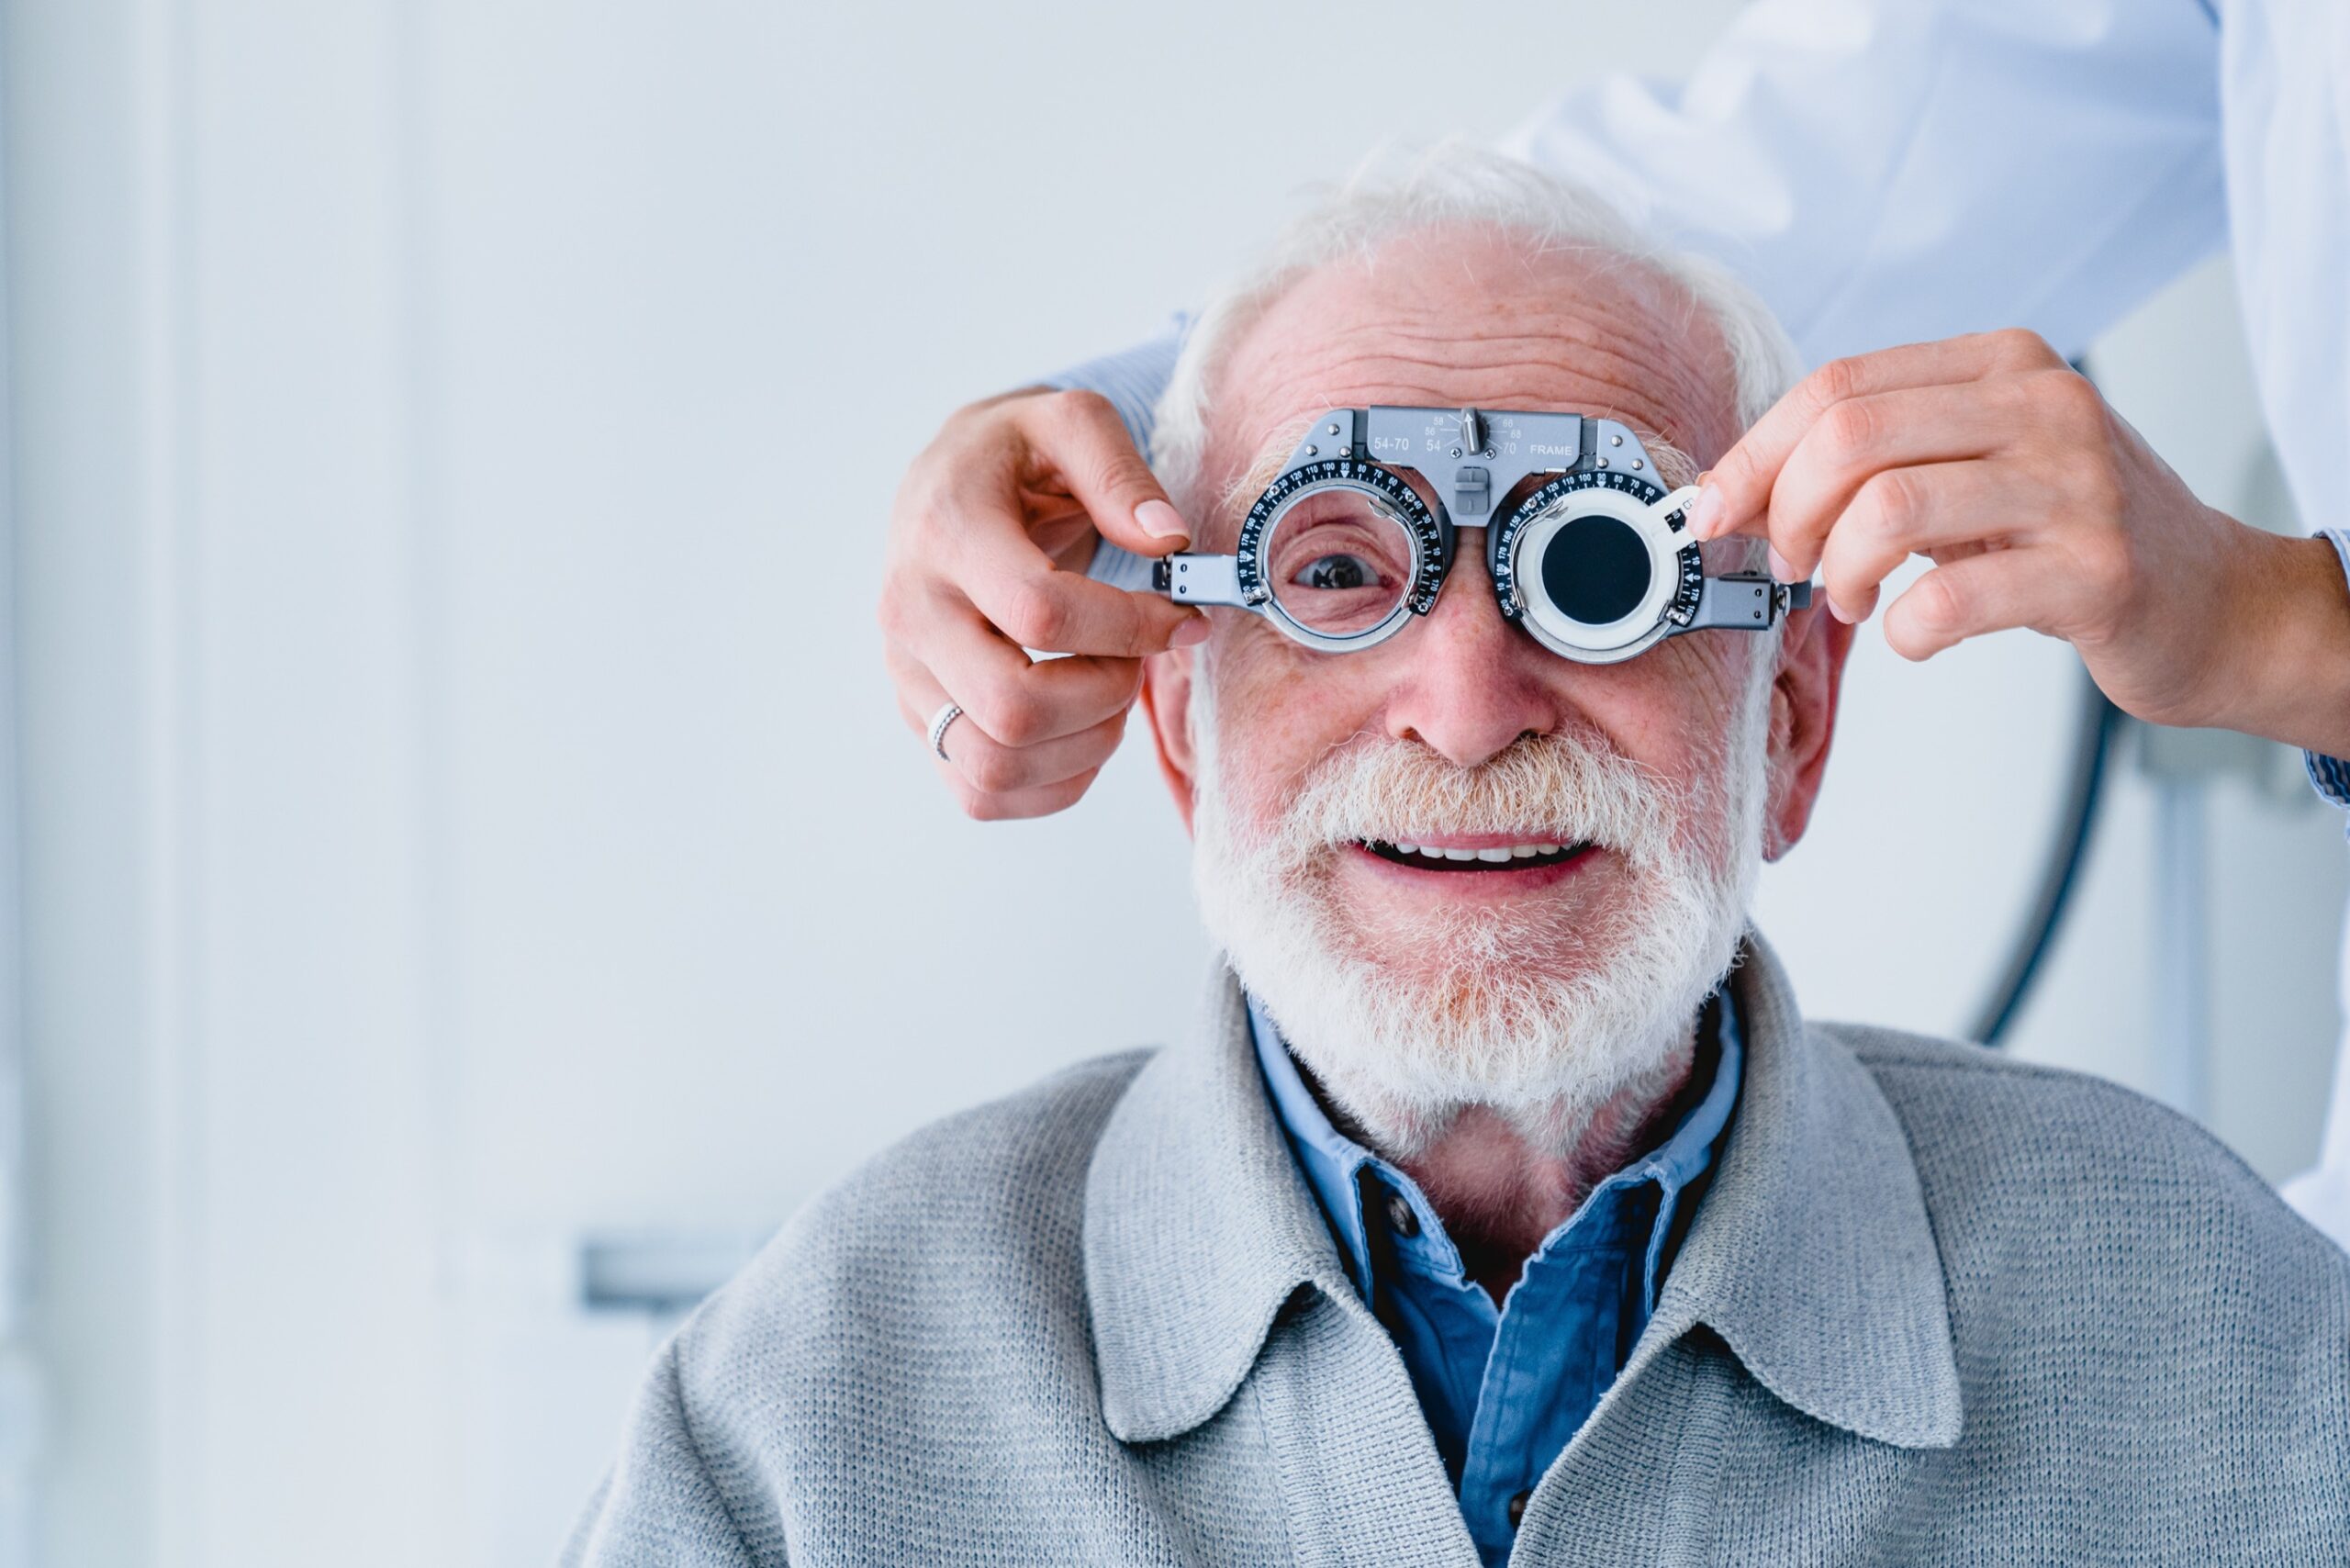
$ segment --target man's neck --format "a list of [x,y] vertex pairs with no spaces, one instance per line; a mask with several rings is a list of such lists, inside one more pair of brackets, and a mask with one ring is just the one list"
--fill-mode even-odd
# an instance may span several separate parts
[[1313,1086],[1336,1125],[1410,1175],[1436,1209],[1470,1276],[1500,1304],[1541,1241],[1575,1212],[1598,1184],[1670,1134],[1670,1120],[1695,1067],[1695,1028],[1656,1072],[1618,1092],[1594,1114],[1542,1137],[1529,1136],[1526,1117],[1509,1117],[1488,1106],[1471,1105],[1459,1112],[1431,1143],[1409,1159],[1398,1158],[1365,1137]]

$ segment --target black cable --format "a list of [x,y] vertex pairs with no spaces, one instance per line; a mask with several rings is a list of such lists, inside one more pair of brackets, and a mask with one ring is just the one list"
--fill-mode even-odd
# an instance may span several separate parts
[[1999,978],[1980,1011],[1969,1036],[1991,1047],[1999,1046],[2031,991],[2067,910],[2101,798],[2108,756],[2121,716],[2084,670],[2065,812],[2060,816],[2031,918],[2024,924]]

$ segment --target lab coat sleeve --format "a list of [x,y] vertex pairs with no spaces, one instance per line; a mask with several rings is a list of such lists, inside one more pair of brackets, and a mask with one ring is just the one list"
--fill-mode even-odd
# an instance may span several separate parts
[[1900,343],[2020,324],[2070,354],[2226,238],[2216,19],[2198,0],[1756,0],[1678,86],[1613,76],[1566,92],[1503,144],[1535,163],[1594,185],[1672,241],[1717,256],[1751,283],[1777,312],[1808,363]]

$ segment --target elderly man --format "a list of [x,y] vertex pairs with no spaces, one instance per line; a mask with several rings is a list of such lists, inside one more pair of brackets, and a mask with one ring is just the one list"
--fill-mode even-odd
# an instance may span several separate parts
[[[820,1198],[661,1351],[621,1458],[570,1545],[576,1563],[1927,1563],[2350,1562],[2350,1264],[2194,1126],[2115,1087],[1932,1040],[1805,1020],[1783,969],[1743,919],[1758,866],[1800,838],[1821,784],[1851,628],[1813,610],[1774,632],[1691,631],[1614,664],[1565,659],[1502,612],[1474,518],[1463,518],[1442,591],[1383,641],[1335,652],[1236,608],[1212,610],[1207,638],[1154,660],[1143,692],[1163,770],[1192,834],[1202,916],[1226,957],[1184,1044],[1091,1062],[917,1135]],[[1462,151],[1333,199],[1194,331],[1162,415],[1162,473],[1210,549],[1230,549],[1248,504],[1324,410],[1395,405],[1574,413],[1619,421],[1672,482],[1722,451],[1785,387],[1785,344],[1754,301],[1712,269],[1654,250],[1589,198],[1518,165]],[[1268,565],[1292,604],[1363,593],[1388,570],[1342,505]],[[1966,351],[2014,356],[2020,409],[2063,392],[2064,369],[2004,342]],[[983,721],[949,734],[954,747],[992,745]]]

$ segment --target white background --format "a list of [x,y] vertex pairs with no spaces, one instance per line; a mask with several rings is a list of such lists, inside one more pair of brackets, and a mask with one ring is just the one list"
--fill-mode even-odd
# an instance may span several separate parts
[[[823,1182],[908,1127],[1080,1056],[1165,1037],[1186,1021],[1202,963],[1179,829],[1137,745],[1064,819],[981,829],[958,818],[893,710],[871,620],[885,509],[905,461],[956,403],[1141,335],[1247,258],[1307,181],[1340,173],[1378,137],[1494,136],[1561,84],[1604,69],[1679,70],[1731,7],[1722,1],[1489,12],[1371,0],[1343,6],[834,6],[682,0],[25,0],[6,8],[6,122],[31,1179],[42,1560],[73,1565],[484,1564],[546,1560],[610,1452],[654,1326],[576,1311],[576,1249],[594,1236],[755,1237]],[[1812,1010],[1948,1031],[1968,1015],[2038,866],[2072,690],[2063,650],[2020,636],[1910,670],[1864,633],[1817,838],[1772,877],[1763,914]],[[2333,1037],[2333,961],[2349,858],[2332,814],[2231,782],[2212,800],[2213,1126],[2272,1179],[2312,1157]],[[2014,1048],[2145,1086],[2155,1014],[2149,792],[2124,756],[2076,917]],[[2099,349],[2114,398],[2210,499],[2246,509],[2261,451],[2224,267],[2196,273]]]

